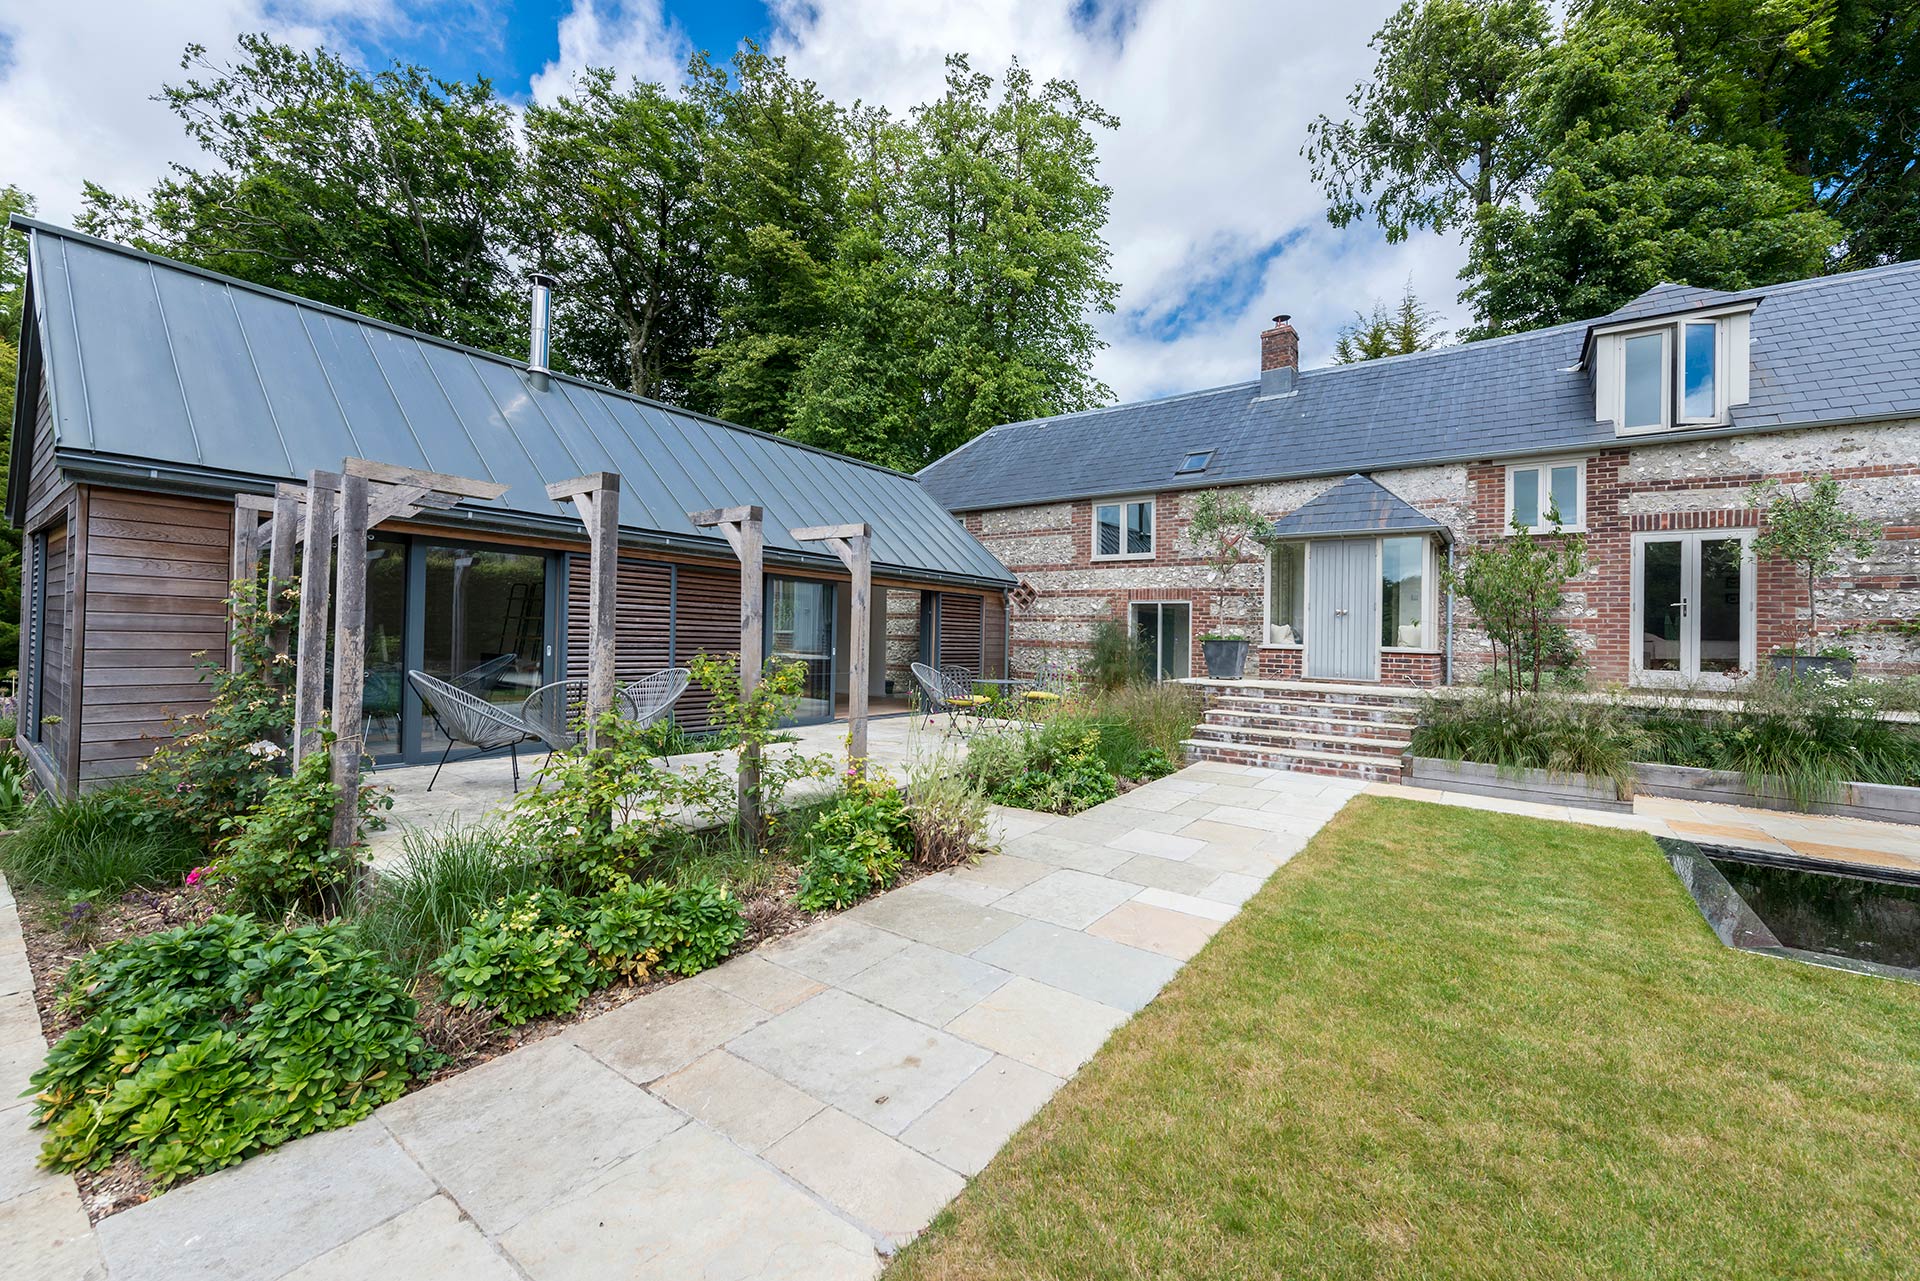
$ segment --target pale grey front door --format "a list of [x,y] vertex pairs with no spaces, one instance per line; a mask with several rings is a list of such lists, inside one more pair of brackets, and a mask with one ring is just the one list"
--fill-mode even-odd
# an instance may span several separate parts
[[1379,662],[1379,592],[1376,539],[1318,539],[1311,544],[1308,555],[1307,622],[1305,645],[1305,673],[1308,678],[1377,681]]

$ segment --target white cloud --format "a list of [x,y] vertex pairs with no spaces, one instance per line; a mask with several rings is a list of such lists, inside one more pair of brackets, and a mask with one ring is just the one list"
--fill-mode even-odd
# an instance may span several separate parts
[[575,0],[574,8],[559,22],[559,55],[532,78],[532,98],[546,102],[568,92],[574,75],[589,67],[613,67],[625,77],[668,84],[680,83],[692,48],[683,31],[664,14],[661,0]]

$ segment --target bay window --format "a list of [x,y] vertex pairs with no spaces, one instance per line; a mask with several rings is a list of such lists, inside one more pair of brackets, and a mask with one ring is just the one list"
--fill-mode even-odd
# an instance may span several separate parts
[[1269,554],[1267,640],[1269,644],[1296,645],[1301,643],[1305,635],[1306,544],[1296,542],[1274,544]]

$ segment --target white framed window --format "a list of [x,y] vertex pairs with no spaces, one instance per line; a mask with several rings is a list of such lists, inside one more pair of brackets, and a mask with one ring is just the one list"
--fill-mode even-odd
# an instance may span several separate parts
[[1662,328],[1654,331],[1627,335],[1622,342],[1623,407],[1622,426],[1626,431],[1664,429],[1670,422],[1668,411],[1671,399],[1671,359],[1669,353],[1670,328]]
[[1298,646],[1303,645],[1306,629],[1306,596],[1308,543],[1303,542],[1276,543],[1270,548],[1267,564],[1267,622],[1264,641],[1269,645]]
[[1422,535],[1384,537],[1379,542],[1381,648],[1387,650],[1422,650],[1431,649],[1435,577],[1431,570],[1432,539]]
[[1684,423],[1715,422],[1721,415],[1721,398],[1719,392],[1720,339],[1721,325],[1713,320],[1683,322],[1679,327],[1678,359],[1677,421]]
[[1154,556],[1154,499],[1148,498],[1094,503],[1092,560],[1145,559]]
[[1526,462],[1507,467],[1506,532],[1514,532],[1516,523],[1530,533],[1549,533],[1555,528],[1552,516],[1557,513],[1559,528],[1573,533],[1585,530],[1586,504],[1585,482],[1586,459],[1566,461]]

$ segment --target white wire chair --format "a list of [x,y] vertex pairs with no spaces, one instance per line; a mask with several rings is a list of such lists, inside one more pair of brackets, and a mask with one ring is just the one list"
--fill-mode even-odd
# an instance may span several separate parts
[[[543,685],[528,695],[521,706],[518,718],[555,751],[570,750],[584,738],[589,680],[576,677]],[[672,668],[650,673],[615,691],[614,711],[637,727],[645,727],[666,714],[688,688],[691,675],[686,668]]]
[[449,741],[426,790],[431,791],[454,746],[462,744],[475,747],[475,756],[505,746],[512,751],[514,791],[518,790],[517,746],[522,742],[537,740],[539,736],[519,716],[467,690],[418,670],[409,670],[407,681]]

